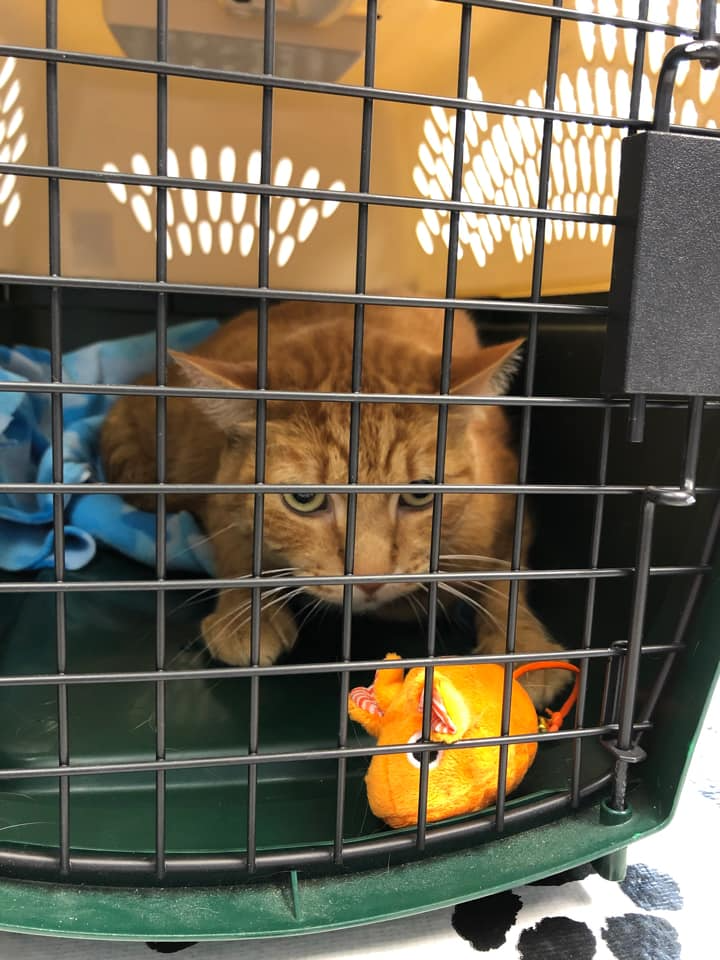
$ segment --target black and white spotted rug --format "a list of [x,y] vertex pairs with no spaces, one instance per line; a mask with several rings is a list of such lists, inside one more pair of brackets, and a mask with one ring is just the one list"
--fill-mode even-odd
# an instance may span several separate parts
[[376,960],[456,960],[669,960],[709,960],[720,955],[718,936],[717,860],[720,853],[720,689],[711,705],[674,821],[664,830],[629,847],[627,879],[621,884],[610,883],[583,869],[571,875],[415,917],[338,932],[262,941],[180,945],[80,942],[0,933],[0,960],[149,960],[158,953],[175,953],[183,960],[230,960],[243,955],[258,960]]

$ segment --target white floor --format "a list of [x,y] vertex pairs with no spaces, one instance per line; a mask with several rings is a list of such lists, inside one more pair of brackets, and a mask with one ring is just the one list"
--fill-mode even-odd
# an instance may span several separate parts
[[[452,909],[438,910],[409,920],[401,920],[340,932],[242,943],[196,944],[177,954],[185,960],[226,960],[245,955],[257,960],[288,958],[295,960],[363,960],[383,956],[401,960],[432,960],[480,956],[493,960],[565,960],[583,960],[554,943],[528,954],[518,944],[522,931],[532,927],[545,917],[564,917],[586,924],[595,938],[595,952],[586,955],[594,960],[705,960],[720,955],[717,933],[717,883],[720,842],[720,687],[711,705],[675,819],[667,829],[630,847],[629,862],[640,863],[674,879],[682,898],[682,907],[669,910],[637,907],[618,886],[593,875],[584,880],[556,887],[542,886],[518,888],[523,906],[502,947],[479,951],[455,932],[451,923]],[[74,941],[0,933],[0,960],[148,960],[157,955],[144,944]],[[649,917],[665,931],[670,923],[670,939],[658,943],[649,930],[613,954],[602,936],[607,917],[621,917],[630,914],[637,918]]]

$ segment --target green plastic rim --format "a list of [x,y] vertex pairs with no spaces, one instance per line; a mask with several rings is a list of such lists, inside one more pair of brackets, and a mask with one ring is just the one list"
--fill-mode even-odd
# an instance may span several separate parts
[[631,841],[664,826],[644,791],[635,791],[633,817],[623,825],[608,828],[601,823],[600,803],[555,822],[469,849],[394,867],[311,879],[289,872],[267,881],[220,888],[138,889],[78,886],[11,880],[0,881],[0,930],[89,939],[148,941],[187,941],[249,939],[320,932],[404,917],[485,896],[567,870],[623,848]]

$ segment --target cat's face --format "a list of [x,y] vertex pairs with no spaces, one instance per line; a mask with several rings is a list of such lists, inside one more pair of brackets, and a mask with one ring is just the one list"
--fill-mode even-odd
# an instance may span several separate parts
[[[289,485],[289,492],[264,494],[263,570],[290,570],[294,576],[333,577],[345,574],[348,497],[343,493],[315,491],[316,485],[348,483],[350,455],[350,407],[346,402],[268,401],[265,483]],[[434,497],[419,488],[418,493],[366,492],[357,494],[352,573],[385,577],[428,574]],[[438,408],[434,403],[362,403],[356,480],[367,485],[431,483],[436,471]],[[449,412],[444,477],[448,484],[495,483],[510,479],[503,473],[509,458],[504,417],[497,407],[451,406]],[[495,533],[506,525],[507,498],[493,494],[443,493],[440,552],[444,555],[460,553],[468,540],[493,556]],[[405,347],[394,349],[379,338],[377,345],[367,340],[363,390],[372,393],[438,394],[439,358],[428,354],[409,357]],[[216,481],[223,483],[252,483],[255,479],[255,402],[217,399],[206,403],[206,413],[228,433]],[[270,385],[283,390],[347,390],[351,353],[337,351],[320,364],[320,343],[305,361],[298,350],[279,370],[269,369]],[[229,494],[210,498],[208,530],[231,527],[237,531],[238,552],[252,542],[254,496]],[[492,393],[498,371],[512,363],[518,344],[477,351],[459,388],[462,394]],[[190,381],[199,386],[255,386],[255,369],[181,357]],[[426,584],[390,580],[353,586],[353,608],[367,612],[404,597],[420,598]],[[327,603],[342,604],[343,584],[311,584],[305,590]]]
[[[264,482],[289,485],[287,493],[265,493],[262,539],[264,571],[279,570],[306,577],[337,577],[346,573],[347,494],[316,491],[316,485],[348,483],[350,458],[350,405],[344,402],[272,400],[268,400]],[[382,577],[429,573],[434,497],[419,487],[417,493],[358,493],[356,503],[353,573]],[[419,484],[431,482],[436,472],[438,407],[431,403],[361,403],[357,481],[368,484]],[[512,480],[512,457],[508,449],[504,416],[498,408],[460,404],[449,409],[444,478],[450,484],[495,483]],[[320,328],[269,356],[268,383],[271,389],[324,392],[350,389],[352,354],[351,326]],[[363,391],[374,394],[438,395],[440,356],[409,339],[395,339],[376,334],[365,337],[363,356]],[[440,552],[442,556],[470,551],[495,556],[497,533],[512,528],[507,498],[495,494],[443,493]],[[255,479],[255,400],[214,398],[201,402],[207,415],[227,436],[216,480],[221,483],[252,483]],[[452,393],[468,396],[501,393],[515,362],[519,341],[497,347],[470,349],[453,361]],[[248,550],[253,540],[254,496],[229,494],[209,497],[207,531],[230,529],[237,537],[223,536],[223,570],[248,571]],[[191,384],[206,388],[256,388],[256,373],[252,362],[238,364],[182,355],[176,357]],[[353,587],[353,607],[366,612],[405,596],[420,597],[428,585],[391,579]],[[309,584],[305,590],[328,603],[343,603],[343,584]]]
[[[268,422],[265,481],[297,487],[292,493],[264,495],[264,568],[291,567],[296,575],[319,577],[344,575],[348,501],[347,494],[314,492],[313,485],[346,483],[348,479],[349,413],[345,404],[324,404],[314,407],[305,404],[292,415]],[[417,493],[359,493],[356,498],[355,537],[353,572],[362,575],[395,575],[428,573],[434,496],[419,488]],[[362,410],[357,481],[370,484],[414,484],[434,480],[437,410],[433,406],[368,405]],[[444,478],[450,483],[471,483],[475,474],[462,417],[451,416]],[[365,612],[426,587],[410,582],[390,582],[354,586],[353,607]],[[252,453],[235,444],[225,449],[218,478],[220,482],[253,482],[254,465]],[[443,495],[442,541],[451,544],[453,530],[462,524],[468,494]],[[252,496],[237,496],[223,506],[225,514],[232,511],[243,537],[251,535],[254,506]],[[308,587],[308,592],[328,602],[342,604],[343,584],[319,584]]]

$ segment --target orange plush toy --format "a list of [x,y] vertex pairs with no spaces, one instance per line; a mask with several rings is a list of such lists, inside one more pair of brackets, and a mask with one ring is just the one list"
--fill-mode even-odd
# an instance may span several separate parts
[[[408,752],[373,755],[365,780],[370,808],[374,814],[396,828],[417,824],[421,752],[413,752],[412,745],[421,740],[425,669],[413,668],[405,675],[402,668],[378,670],[372,687],[352,689],[349,698],[349,715],[377,739],[378,745],[408,744]],[[494,664],[439,666],[434,668],[430,741],[448,743],[500,735],[504,676],[503,668]],[[500,751],[498,746],[479,747],[430,751],[427,812],[429,822],[481,810],[496,800]],[[531,669],[562,668],[579,673],[578,668],[568,663],[546,662],[525,665],[514,671],[510,724],[511,736],[558,729],[575,701],[578,683],[560,712],[549,713],[550,721],[539,720],[531,698],[515,678]],[[509,744],[506,785],[508,793],[519,785],[536,756],[536,741]],[[388,654],[386,660],[400,659],[396,654]]]

